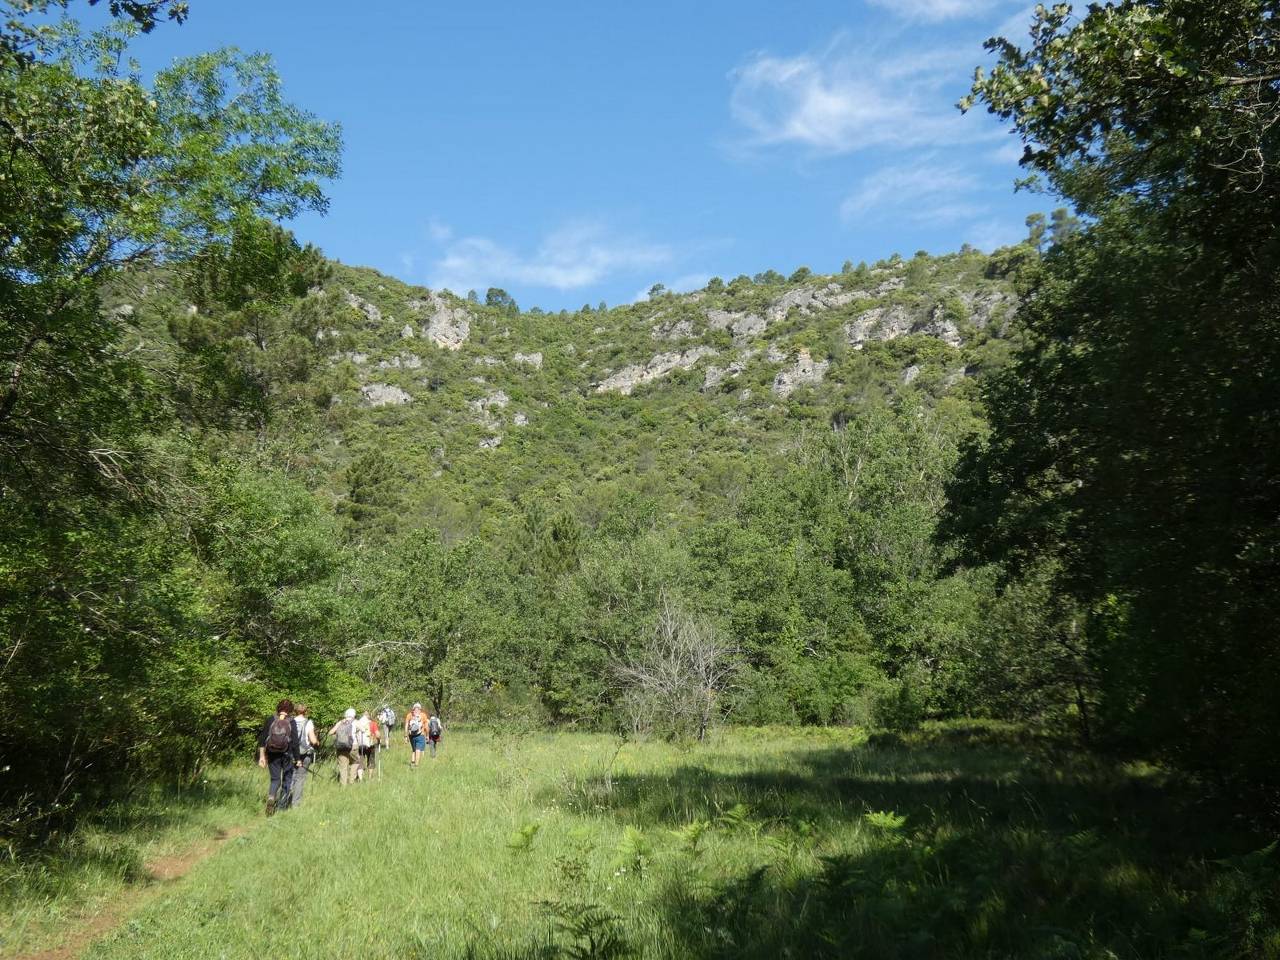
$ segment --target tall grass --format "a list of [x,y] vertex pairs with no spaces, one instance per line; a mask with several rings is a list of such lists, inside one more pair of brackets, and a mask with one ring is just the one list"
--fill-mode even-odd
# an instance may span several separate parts
[[324,777],[304,807],[263,822],[155,897],[87,955],[94,958],[356,958],[739,957],[1280,957],[1280,864],[1264,838],[1228,821],[1150,768],[1117,768],[998,731],[949,728],[909,741],[860,737],[848,731],[726,731],[705,747],[626,743],[602,736],[567,734],[513,737],[453,733],[439,759],[411,772],[404,750],[392,751],[383,781],[341,789]]

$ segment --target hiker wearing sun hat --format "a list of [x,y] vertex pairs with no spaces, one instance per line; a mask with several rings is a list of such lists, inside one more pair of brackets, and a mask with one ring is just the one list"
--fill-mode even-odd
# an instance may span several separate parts
[[411,710],[405,717],[404,730],[405,736],[412,748],[411,767],[416,769],[423,753],[426,748],[428,719],[423,710],[421,702],[415,702]]
[[341,719],[330,729],[329,735],[334,737],[335,752],[340,784],[344,787],[355,780],[355,771],[359,763],[355,739],[355,725],[356,711],[352,708],[348,708]]

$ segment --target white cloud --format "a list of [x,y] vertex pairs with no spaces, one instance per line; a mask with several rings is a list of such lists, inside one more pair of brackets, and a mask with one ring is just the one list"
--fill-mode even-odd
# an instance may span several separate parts
[[1018,45],[1025,46],[1030,43],[1030,30],[1035,14],[1035,5],[1027,5],[1014,14],[1010,16],[995,29],[994,34],[1005,38]]
[[842,202],[840,212],[843,220],[882,219],[888,216],[905,216],[918,221],[954,221],[983,213],[984,209],[964,197],[979,186],[979,181],[974,176],[955,166],[942,166],[923,163],[913,166],[886,167],[864,178],[859,187]]
[[672,254],[668,247],[608,233],[600,224],[580,222],[565,226],[545,236],[532,252],[521,253],[502,246],[487,237],[464,237],[451,242],[432,266],[430,282],[432,286],[454,290],[481,289],[494,285],[517,284],[566,291],[590,286],[611,277],[654,268],[670,261]]
[[999,4],[1002,0],[870,0],[872,5],[886,9],[906,19],[935,22],[944,20],[978,16],[986,13]]
[[988,158],[997,163],[1015,165],[1021,161],[1024,151],[1023,142],[1011,138],[1007,143],[990,153]]
[[732,116],[747,129],[750,143],[760,147],[795,143],[823,153],[846,153],[877,147],[945,146],[991,137],[990,128],[961,115],[953,105],[967,89],[967,77],[980,54],[976,47],[904,51],[888,55],[869,48],[854,48],[842,34],[824,50],[785,58],[761,52],[730,74],[734,84],[730,102]]
[[434,217],[432,217],[428,222],[426,226],[427,233],[434,242],[438,244],[442,244],[447,242],[453,238],[453,230],[449,225]]

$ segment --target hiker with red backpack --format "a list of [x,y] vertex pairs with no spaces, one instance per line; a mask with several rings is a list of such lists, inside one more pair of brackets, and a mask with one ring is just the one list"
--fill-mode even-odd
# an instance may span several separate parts
[[266,718],[258,738],[258,766],[269,769],[269,790],[266,806],[266,816],[271,816],[275,813],[278,801],[283,809],[288,807],[292,790],[292,781],[296,767],[300,765],[299,738],[292,716],[294,705],[287,697],[278,703],[275,714]]

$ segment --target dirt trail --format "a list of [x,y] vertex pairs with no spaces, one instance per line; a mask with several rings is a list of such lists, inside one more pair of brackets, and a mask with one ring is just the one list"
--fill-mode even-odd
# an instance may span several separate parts
[[200,862],[213,855],[222,845],[246,832],[244,827],[234,827],[218,831],[212,838],[198,843],[180,852],[155,859],[146,864],[145,871],[152,882],[125,892],[105,905],[101,911],[78,923],[59,946],[31,953],[19,954],[11,960],[75,960],[94,942],[121,924],[131,913],[185,875]]

